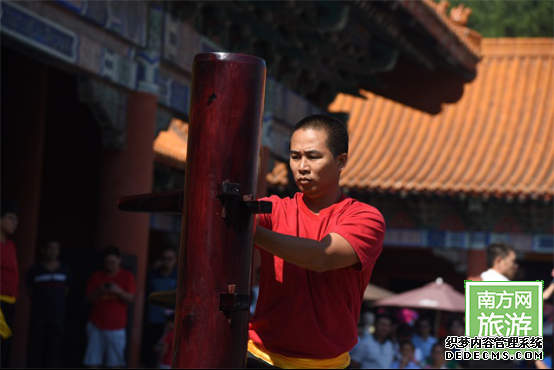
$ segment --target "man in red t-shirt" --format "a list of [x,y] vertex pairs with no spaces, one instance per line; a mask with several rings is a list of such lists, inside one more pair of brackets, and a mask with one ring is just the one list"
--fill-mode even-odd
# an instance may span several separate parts
[[348,134],[345,125],[337,119],[324,115],[314,115],[304,119],[295,126],[290,145],[290,167],[301,192],[290,198],[281,199],[275,196],[265,199],[273,203],[272,214],[259,216],[254,242],[261,252],[260,290],[255,312],[249,325],[248,367],[274,366],[281,368],[346,368],[350,363],[349,352],[357,342],[357,327],[364,291],[369,282],[373,267],[381,252],[385,229],[384,219],[377,209],[342,194],[339,185],[340,176],[348,161]]
[[11,356],[12,331],[15,313],[15,304],[18,297],[19,281],[19,273],[15,243],[9,238],[16,230],[19,222],[17,206],[13,202],[3,199],[1,203],[1,208],[0,227],[1,231],[0,238],[0,296],[0,327],[1,341],[0,345],[1,355],[1,367],[6,368],[10,368]]
[[86,291],[86,300],[93,304],[87,325],[88,343],[83,365],[90,367],[100,367],[104,366],[113,368],[125,366],[124,352],[126,343],[126,331],[128,306],[133,301],[136,290],[135,280],[131,272],[121,268],[121,253],[116,247],[110,246],[104,250],[103,270],[96,271],[89,279]]

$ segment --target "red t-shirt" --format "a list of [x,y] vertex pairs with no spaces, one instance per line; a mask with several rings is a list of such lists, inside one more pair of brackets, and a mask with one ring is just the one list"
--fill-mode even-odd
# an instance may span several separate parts
[[0,242],[1,246],[0,257],[0,294],[17,298],[19,294],[18,292],[19,282],[19,272],[15,245],[11,239],[7,238],[5,242]]
[[361,263],[345,268],[319,273],[294,265],[261,249],[260,290],[255,312],[249,325],[249,335],[255,344],[275,353],[290,357],[320,359],[333,358],[351,350],[357,342],[357,325],[364,292],[369,282],[373,267],[382,250],[385,227],[384,217],[373,207],[343,195],[339,202],[323,210],[317,215],[311,212],[304,203],[302,193],[297,193],[294,198],[279,199],[276,195],[266,199],[273,203],[272,214],[260,215],[259,225],[279,233],[318,240],[322,239],[330,233],[337,233],[346,239],[357,253]]
[[[107,293],[100,296],[95,300],[90,314],[89,319],[97,328],[104,330],[116,330],[125,328],[127,324],[127,318],[128,304],[122,301],[114,294]],[[128,293],[135,293],[136,289],[135,280],[131,272],[120,268],[118,272],[113,276],[109,276],[103,271],[95,271],[88,281],[86,293],[90,293],[97,289],[100,285],[107,283],[115,283]]]

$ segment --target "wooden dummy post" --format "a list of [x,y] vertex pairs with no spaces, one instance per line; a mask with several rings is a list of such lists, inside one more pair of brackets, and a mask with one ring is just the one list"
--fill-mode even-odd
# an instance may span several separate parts
[[196,55],[193,62],[189,129],[185,185],[183,191],[122,197],[118,203],[120,210],[183,213],[177,297],[173,291],[161,295],[166,307],[175,306],[175,330],[173,368],[245,368],[247,351],[251,269],[255,213],[271,213],[271,203],[256,201],[258,170],[266,71],[265,63],[262,59],[249,55],[226,53],[205,53]]

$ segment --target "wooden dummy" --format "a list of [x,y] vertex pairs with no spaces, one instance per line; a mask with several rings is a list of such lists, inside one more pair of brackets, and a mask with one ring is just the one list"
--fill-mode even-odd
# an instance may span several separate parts
[[163,306],[175,308],[175,335],[173,361],[173,368],[245,368],[247,349],[253,239],[255,224],[255,213],[271,212],[271,203],[256,201],[260,144],[266,72],[265,61],[254,56],[228,53],[204,53],[195,55],[193,64],[186,172],[184,191],[179,191],[123,197],[117,202],[120,209],[128,211],[183,213],[177,294],[173,292],[163,292],[152,298]]

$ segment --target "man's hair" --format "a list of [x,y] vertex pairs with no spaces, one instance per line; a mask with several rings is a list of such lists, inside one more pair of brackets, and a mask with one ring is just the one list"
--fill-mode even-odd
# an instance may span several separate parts
[[422,316],[417,320],[415,324],[415,328],[418,329],[424,322],[428,323],[430,327],[432,327],[432,323],[430,318],[426,316]]
[[448,331],[450,331],[452,327],[453,327],[455,323],[460,323],[462,327],[464,327],[464,323],[463,319],[462,319],[458,317],[454,317],[454,318],[449,319],[446,326]]
[[436,347],[444,348],[444,346],[442,342],[439,341],[435,343],[432,347],[431,352],[433,352]]
[[415,347],[412,341],[406,340],[404,340],[399,343],[399,348],[401,349],[404,345],[408,345],[411,346],[412,350],[415,350]]
[[503,243],[494,243],[489,245],[487,249],[487,262],[489,268],[493,267],[494,262],[498,256],[503,258],[507,257],[511,252],[515,252],[514,248],[507,244]]
[[389,320],[392,325],[395,321],[392,315],[391,315],[387,313],[380,313],[378,314],[377,314],[374,321],[375,325],[382,319],[385,319]]
[[2,217],[7,213],[11,213],[18,214],[19,210],[16,203],[8,199],[3,199],[1,200],[0,217]]
[[103,252],[103,256],[106,257],[110,255],[114,255],[118,257],[121,257],[121,253],[119,249],[116,247],[111,245],[111,246],[106,247]]
[[301,129],[310,129],[314,130],[325,131],[327,135],[326,144],[334,157],[344,153],[348,154],[348,140],[349,142],[348,132],[345,124],[338,119],[324,114],[314,114],[316,115],[311,115],[303,119],[296,124],[294,128],[293,133]]
[[55,237],[50,236],[42,239],[41,240],[39,246],[39,248],[44,248],[48,246],[49,244],[54,242],[60,244],[60,239]]

